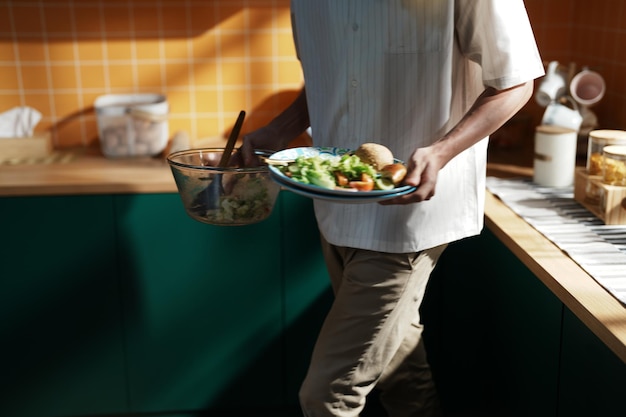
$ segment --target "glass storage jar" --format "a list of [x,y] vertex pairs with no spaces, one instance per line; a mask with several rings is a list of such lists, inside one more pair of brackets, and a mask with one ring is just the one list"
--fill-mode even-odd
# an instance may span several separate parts
[[603,147],[603,166],[602,170],[603,174],[603,183],[608,185],[617,186],[626,186],[626,145],[611,145]]
[[587,159],[586,167],[588,175],[602,175],[602,167],[603,149],[605,146],[616,145],[626,145],[626,131],[618,130],[594,130],[589,133]]
[[143,93],[141,94],[110,94],[97,97],[94,104],[97,116],[97,123],[100,143],[103,154],[109,158],[120,158],[154,156],[165,150],[169,137],[169,130],[168,121],[169,105],[164,95]]
[[[606,146],[619,145],[626,145],[626,131],[618,130],[601,129],[589,132],[586,168],[587,173],[590,177],[594,176],[600,178],[602,177],[603,161],[603,150]],[[586,198],[589,202],[598,204],[601,195],[601,190],[599,186],[590,181],[588,181],[585,187],[585,192]]]

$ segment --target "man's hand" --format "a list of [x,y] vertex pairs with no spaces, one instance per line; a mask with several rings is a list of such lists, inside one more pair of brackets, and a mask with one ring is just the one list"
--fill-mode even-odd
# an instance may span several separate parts
[[514,115],[528,100],[532,94],[534,84],[530,81],[504,90],[497,90],[491,87],[486,88],[456,126],[440,139],[430,146],[416,149],[411,156],[408,162],[408,172],[404,182],[407,185],[412,185],[417,187],[415,192],[379,203],[382,204],[408,204],[428,200],[434,196],[439,171],[453,158],[495,131]]
[[402,184],[417,187],[415,191],[411,193],[391,199],[380,202],[381,205],[403,204],[407,204],[419,202],[431,199],[435,194],[438,172],[443,167],[441,160],[437,155],[436,148],[432,147],[419,148],[414,151],[407,164],[407,173]]
[[278,132],[268,125],[260,128],[247,134],[244,136],[242,145],[239,150],[239,157],[243,163],[244,166],[255,166],[261,164],[255,153],[255,149],[275,151],[281,150],[284,146],[278,139],[279,135]]
[[289,143],[305,131],[309,126],[309,120],[305,89],[303,88],[293,102],[280,114],[267,125],[249,133],[244,136],[242,146],[236,156],[244,166],[254,166],[259,165],[258,159],[255,155],[255,149],[262,150],[278,151],[287,147]]

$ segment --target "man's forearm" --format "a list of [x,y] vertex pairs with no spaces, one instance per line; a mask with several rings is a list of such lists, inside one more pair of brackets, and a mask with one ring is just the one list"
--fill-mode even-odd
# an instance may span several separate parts
[[277,116],[269,123],[268,127],[275,131],[281,139],[281,144],[284,148],[290,142],[304,132],[310,125],[305,89],[303,88],[297,98],[281,113]]
[[471,108],[458,124],[433,146],[437,149],[437,153],[442,160],[444,165],[461,152],[470,147],[499,128],[522,108],[532,95],[533,83],[529,82],[504,90],[496,90],[488,87],[477,99]]

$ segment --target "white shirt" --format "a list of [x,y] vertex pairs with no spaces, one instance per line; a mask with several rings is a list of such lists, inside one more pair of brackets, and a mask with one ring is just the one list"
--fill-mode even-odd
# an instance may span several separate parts
[[[337,146],[354,149],[364,142],[376,142],[388,146],[396,157],[405,161],[416,148],[428,145],[438,139],[458,121],[487,85],[501,90],[543,76],[543,67],[522,0],[291,0],[291,7],[295,44],[303,69],[314,144],[320,146]],[[439,174],[435,197],[428,201],[402,206],[384,206],[377,204],[344,204],[315,200],[315,213],[321,233],[332,244],[386,252],[410,252],[422,250],[480,233],[483,226],[487,139],[455,157]]]

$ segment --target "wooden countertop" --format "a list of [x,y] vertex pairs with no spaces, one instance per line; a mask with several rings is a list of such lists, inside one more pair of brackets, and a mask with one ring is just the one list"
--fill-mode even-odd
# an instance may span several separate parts
[[555,245],[492,194],[487,191],[485,210],[485,224],[499,239],[506,246],[597,336],[626,364],[626,307],[615,298]]
[[57,152],[50,162],[34,161],[30,163],[8,164],[0,165],[0,196],[70,195],[91,194],[146,193],[172,193],[177,192],[175,183],[168,164],[164,158],[108,159],[94,151],[81,149],[70,151]]
[[[590,329],[626,364],[626,308],[558,248],[488,191],[485,205],[486,226]],[[122,159],[118,160],[106,159],[96,152],[82,151],[61,154],[57,162],[7,165],[0,165],[0,197],[17,196],[74,195],[130,193],[176,193],[176,187],[167,162],[162,158]],[[488,168],[488,175],[506,177],[532,175],[532,166],[525,154],[518,154],[517,162],[507,161],[506,153],[492,156]]]
[[[48,157],[30,160],[6,161],[0,156],[0,197],[7,196],[64,195],[95,194],[160,193],[176,193],[177,189],[169,166],[164,156],[136,158],[107,159],[98,147],[72,149],[56,150]],[[193,142],[194,146],[200,148],[224,147],[227,138],[218,136],[199,139]],[[290,146],[311,146],[310,137],[304,134],[290,142]],[[171,148],[167,148],[162,154],[167,154]]]

